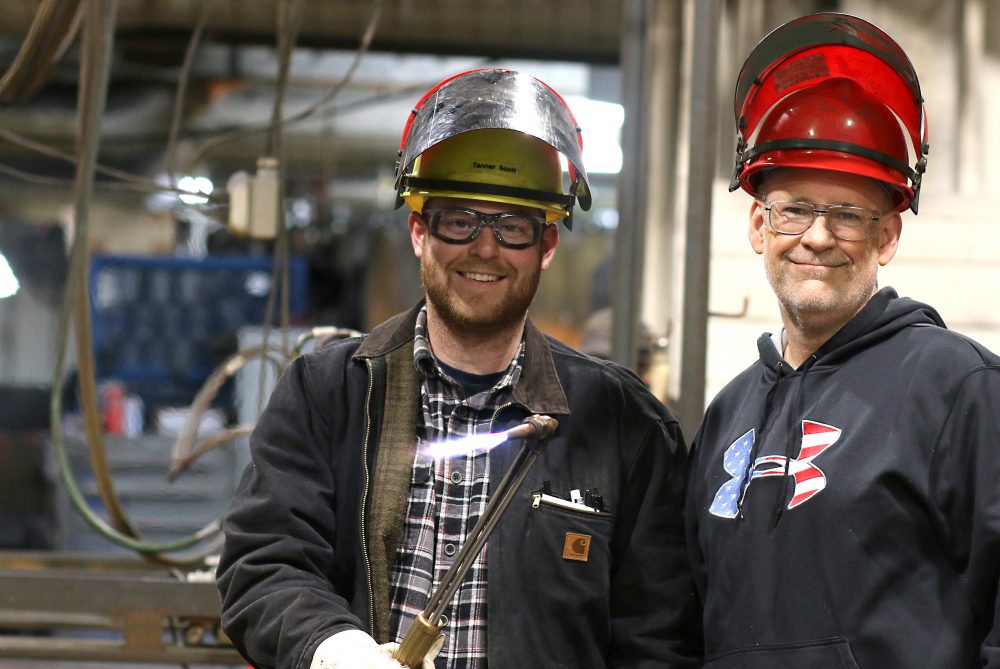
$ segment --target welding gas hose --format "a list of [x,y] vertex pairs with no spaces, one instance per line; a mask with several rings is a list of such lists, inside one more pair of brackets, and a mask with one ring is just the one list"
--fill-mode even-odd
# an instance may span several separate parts
[[291,351],[286,354],[281,348],[270,344],[256,347],[237,352],[220,365],[205,382],[192,403],[180,436],[174,446],[168,480],[174,480],[200,457],[209,451],[235,439],[250,434],[254,425],[243,425],[228,429],[207,439],[196,446],[194,444],[202,418],[224,383],[249,362],[257,358],[262,358],[274,366],[275,376],[279,375],[290,361],[301,355],[305,344],[319,338],[319,347],[332,340],[361,336],[363,333],[352,329],[320,325],[300,334]]

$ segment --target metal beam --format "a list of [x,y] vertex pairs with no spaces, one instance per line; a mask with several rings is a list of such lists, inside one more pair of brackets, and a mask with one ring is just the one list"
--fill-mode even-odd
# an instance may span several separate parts
[[675,406],[683,431],[691,439],[704,413],[707,359],[707,336],[713,183],[716,171],[717,111],[717,74],[718,40],[721,12],[719,0],[695,0],[694,12],[689,119],[688,177],[685,222],[685,254],[681,332],[680,395]]
[[219,627],[221,603],[213,578],[180,578],[136,560],[101,560],[91,556],[74,558],[68,555],[0,554],[0,642],[0,657],[85,661],[192,663],[234,665],[243,661]]
[[613,316],[610,358],[634,370],[637,360],[637,326],[641,299],[647,191],[646,172],[647,152],[643,142],[647,123],[648,103],[647,71],[648,29],[651,12],[651,0],[628,0],[624,3],[621,40],[622,99],[625,113],[622,135],[623,162],[617,191],[619,219],[615,240],[612,297]]
[[[349,2],[314,0],[303,4],[303,19],[299,42],[302,46],[329,49],[355,49],[374,5],[381,4],[381,16],[372,46],[375,51],[489,56],[504,59],[521,58],[612,63],[618,58],[621,0],[420,0],[353,0]],[[132,37],[148,39],[158,48],[183,50],[186,39],[197,22],[206,1],[212,5],[207,29],[214,40],[235,44],[274,44],[277,10],[282,0],[157,0],[121,0],[115,29],[121,42],[131,41]],[[4,0],[4,12],[0,13],[0,35],[24,36],[40,0]]]

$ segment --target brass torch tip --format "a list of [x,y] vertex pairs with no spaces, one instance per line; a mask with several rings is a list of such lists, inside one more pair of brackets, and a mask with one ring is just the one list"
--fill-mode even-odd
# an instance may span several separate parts
[[522,421],[531,425],[535,428],[535,435],[536,439],[543,441],[551,437],[558,426],[558,421],[550,416],[538,414],[533,414]]

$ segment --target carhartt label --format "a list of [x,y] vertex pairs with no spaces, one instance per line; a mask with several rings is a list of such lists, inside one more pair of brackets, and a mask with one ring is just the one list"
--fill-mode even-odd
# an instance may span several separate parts
[[591,536],[577,533],[567,532],[565,537],[564,546],[562,557],[567,560],[588,561]]

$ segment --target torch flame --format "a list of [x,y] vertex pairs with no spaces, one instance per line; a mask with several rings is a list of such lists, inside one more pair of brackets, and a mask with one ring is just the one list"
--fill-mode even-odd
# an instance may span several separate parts
[[467,455],[479,450],[489,450],[505,442],[508,437],[507,432],[495,432],[443,440],[429,443],[423,447],[424,453],[435,459],[439,459]]

